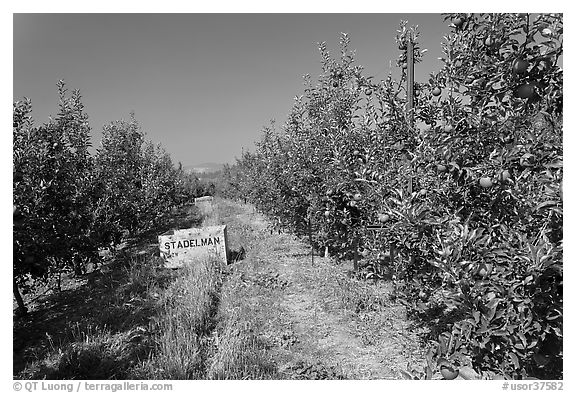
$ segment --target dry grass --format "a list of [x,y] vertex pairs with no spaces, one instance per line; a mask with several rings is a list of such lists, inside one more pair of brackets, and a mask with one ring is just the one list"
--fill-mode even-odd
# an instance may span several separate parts
[[44,337],[35,338],[23,352],[28,364],[16,374],[19,379],[122,379],[129,378],[133,368],[143,360],[148,358],[154,350],[155,342],[149,327],[149,320],[160,308],[159,293],[167,286],[172,277],[160,268],[158,259],[151,256],[141,257],[129,259],[126,265],[119,265],[115,271],[107,275],[99,275],[90,287],[84,286],[71,293],[63,293],[48,310],[35,316],[36,320],[16,333],[20,336],[32,330],[37,335],[43,331]]
[[270,379],[276,377],[275,367],[267,353],[264,343],[259,337],[261,332],[262,321],[261,314],[271,311],[263,304],[268,300],[258,293],[257,288],[250,287],[245,284],[240,273],[235,273],[226,283],[223,289],[219,311],[217,316],[218,324],[216,334],[215,351],[210,363],[207,376],[212,379]]
[[162,295],[162,310],[154,320],[154,331],[158,332],[156,336],[156,349],[153,357],[139,366],[135,373],[139,378],[162,379],[200,379],[205,377],[205,364],[209,348],[209,336],[213,326],[212,317],[216,310],[219,300],[219,291],[222,281],[222,270],[219,261],[205,260],[191,263],[180,269],[180,276]]
[[[179,273],[163,268],[163,262],[155,253],[155,246],[145,241],[126,248],[114,256],[103,268],[80,279],[71,278],[65,291],[40,298],[28,317],[14,319],[14,377],[24,379],[114,379],[153,378],[153,375],[142,373],[142,369],[161,352],[164,332],[170,332],[166,315],[178,312],[171,300],[186,280],[196,283],[201,282],[204,288],[217,286],[215,277],[220,275],[212,272],[207,266],[190,272],[178,279]],[[179,313],[195,320],[200,331],[206,326],[206,312],[188,307]],[[199,220],[194,211],[187,208],[175,222],[176,226],[188,225]],[[208,295],[199,296],[202,307],[209,308],[216,290],[207,291]],[[172,340],[167,336],[165,342]]]
[[210,214],[203,218],[203,226],[227,224],[230,249],[245,248],[246,259],[225,267],[212,260],[194,261],[175,271],[163,269],[161,258],[135,248],[113,264],[110,273],[95,275],[90,284],[62,299],[54,299],[53,305],[61,311],[57,314],[47,312],[20,333],[23,339],[31,329],[50,332],[48,336],[35,338],[36,344],[26,349],[26,366],[14,376],[25,379],[262,379],[323,379],[389,377],[395,370],[374,371],[381,363],[380,355],[386,353],[388,363],[403,368],[406,360],[410,361],[418,351],[417,344],[407,332],[403,310],[391,302],[387,295],[389,289],[382,283],[375,285],[348,277],[344,268],[319,257],[311,266],[308,247],[289,234],[270,235],[265,221],[249,207],[218,199]]
[[252,213],[249,208],[219,199],[216,213],[220,221],[228,226],[230,249],[236,249],[243,247],[246,251],[246,258],[237,264],[229,266],[230,273],[222,287],[218,312],[215,319],[217,326],[213,336],[214,349],[207,370],[207,377],[213,379],[270,379],[276,377],[275,367],[266,351],[266,347],[261,337],[263,323],[274,309],[272,305],[274,300],[266,289],[246,281],[246,275],[258,272],[261,266],[260,254],[266,246],[263,232],[257,229],[257,223],[252,221]]
[[[148,263],[126,268],[128,281],[117,289],[115,299],[123,299],[126,315],[112,327],[104,325],[76,325],[71,331],[71,337],[63,343],[49,339],[49,349],[47,355],[28,366],[19,377],[26,379],[78,379],[198,379],[205,378],[205,363],[211,346],[208,338],[214,326],[213,317],[218,307],[219,291],[223,277],[220,263],[212,260],[196,261],[179,270],[178,277],[163,289],[156,281],[157,271],[152,267],[154,259],[147,259]],[[135,316],[147,310],[152,311],[148,314],[147,323],[125,330],[119,330],[120,324],[125,325],[129,321],[137,322]],[[104,317],[108,314],[103,310]]]
[[[259,294],[247,293],[238,273],[226,274],[230,268],[223,267],[214,261],[196,261],[181,269],[180,276],[162,295],[163,302],[162,311],[157,318],[157,345],[153,357],[141,364],[134,372],[134,376],[158,379],[261,379],[271,375],[271,367],[265,360],[255,333],[257,307],[246,300],[258,298],[265,301]],[[248,250],[248,260],[258,242],[254,240],[255,231],[235,218],[242,213],[238,206],[219,200],[209,214],[203,218],[203,226],[228,224],[229,242],[232,249],[242,246]]]

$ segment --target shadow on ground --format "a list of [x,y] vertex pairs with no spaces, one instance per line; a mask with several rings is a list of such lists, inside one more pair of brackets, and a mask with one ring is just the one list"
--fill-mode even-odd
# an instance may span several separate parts
[[63,291],[38,298],[27,316],[13,318],[13,374],[15,378],[30,379],[64,379],[71,378],[92,379],[127,378],[129,369],[148,357],[154,346],[150,330],[151,322],[161,306],[155,295],[155,290],[162,291],[176,278],[177,272],[163,268],[161,260],[155,256],[157,236],[168,229],[200,226],[201,218],[193,206],[185,206],[175,213],[163,226],[142,234],[137,239],[128,239],[121,251],[115,253],[95,271],[80,277],[67,277],[63,279]]

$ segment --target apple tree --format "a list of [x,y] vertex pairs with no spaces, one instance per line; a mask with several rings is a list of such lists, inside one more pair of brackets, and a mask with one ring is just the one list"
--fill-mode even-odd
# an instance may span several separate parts
[[94,256],[97,247],[90,237],[91,221],[89,217],[93,200],[91,190],[93,162],[88,150],[90,143],[90,129],[79,91],[74,91],[70,97],[63,81],[58,82],[59,108],[58,115],[41,126],[35,126],[31,114],[32,106],[30,100],[15,101],[13,108],[13,155],[14,245],[13,262],[15,291],[20,287],[25,288],[35,279],[47,280],[52,273],[59,275],[64,269],[71,268],[78,272],[81,268],[82,261]]

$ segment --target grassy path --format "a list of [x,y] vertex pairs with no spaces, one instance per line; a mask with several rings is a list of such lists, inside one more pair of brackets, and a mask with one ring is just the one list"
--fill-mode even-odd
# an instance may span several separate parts
[[110,256],[99,268],[85,277],[67,279],[63,292],[50,294],[33,304],[28,318],[14,319],[14,354],[13,373],[16,379],[374,379],[399,379],[408,364],[421,365],[424,357],[416,334],[410,331],[403,307],[390,300],[391,287],[386,283],[367,283],[348,277],[347,268],[325,258],[315,257],[312,265],[309,246],[289,233],[270,234],[268,221],[250,206],[225,200],[217,200],[215,208],[202,219],[195,207],[185,207],[171,226],[181,228],[227,224],[230,249],[245,249],[245,258],[227,266],[221,266],[213,261],[199,261],[179,270],[166,269],[157,254],[157,234],[163,232],[159,229],[130,243],[122,251]]
[[[233,265],[230,277],[224,285],[220,313],[221,320],[225,320],[229,309],[244,309],[244,315],[237,316],[233,324],[237,334],[239,326],[245,342],[236,341],[243,349],[251,348],[253,359],[239,359],[233,355],[233,346],[227,346],[228,358],[222,352],[213,364],[213,370],[221,370],[211,376],[220,378],[255,377],[310,379],[398,379],[408,363],[419,364],[423,358],[416,335],[408,330],[408,324],[402,307],[389,300],[390,287],[387,283],[369,284],[349,278],[343,266],[336,266],[327,259],[316,257],[312,266],[309,247],[290,234],[270,234],[264,217],[248,206],[221,201],[221,207],[231,213],[222,221],[229,225],[229,233],[238,245],[246,244],[247,258]],[[226,323],[221,324],[220,334],[224,335],[219,347],[226,346]],[[240,236],[234,236],[235,228],[245,228]],[[227,297],[237,299],[229,303]]]

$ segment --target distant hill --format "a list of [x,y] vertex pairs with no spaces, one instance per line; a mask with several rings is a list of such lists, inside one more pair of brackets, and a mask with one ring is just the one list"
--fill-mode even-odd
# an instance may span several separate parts
[[185,171],[197,173],[213,173],[222,170],[224,164],[216,163],[201,163],[199,164],[183,166],[183,168]]

